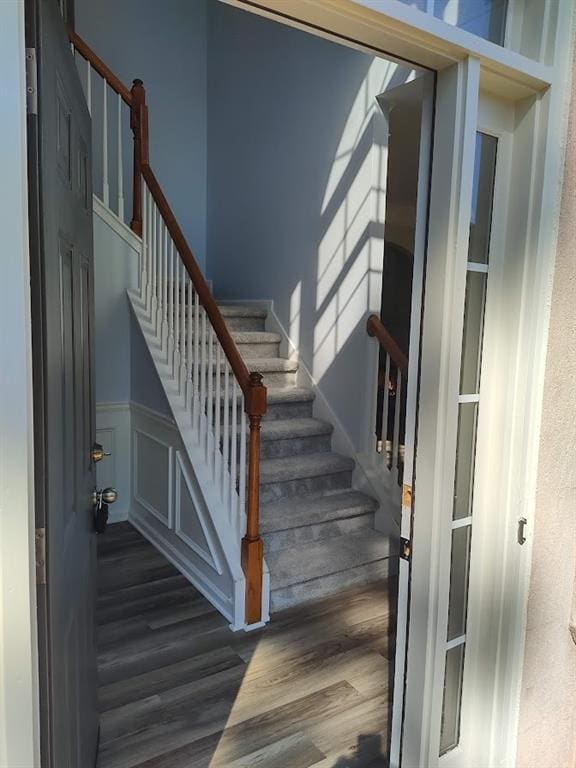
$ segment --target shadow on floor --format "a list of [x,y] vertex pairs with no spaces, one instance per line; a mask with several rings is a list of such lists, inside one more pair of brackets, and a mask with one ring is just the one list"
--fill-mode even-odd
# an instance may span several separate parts
[[387,764],[390,689],[392,677],[395,583],[369,585],[278,613],[263,631],[231,633],[226,620],[128,522],[111,526],[99,543],[99,593],[97,605],[101,719],[101,747],[98,768],[384,768]]

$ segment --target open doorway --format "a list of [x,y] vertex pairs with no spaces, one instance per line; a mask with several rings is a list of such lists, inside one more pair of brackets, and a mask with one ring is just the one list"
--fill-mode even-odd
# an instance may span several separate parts
[[[276,89],[280,72],[272,65],[286,56],[282,105],[272,99],[241,106],[247,127],[277,125],[277,140],[273,146],[253,136],[242,154],[214,129],[213,146],[222,141],[209,175],[221,216],[245,214],[235,238],[238,258],[230,260],[229,232],[213,224],[207,266],[225,323],[252,370],[261,370],[270,395],[261,428],[260,509],[265,555],[263,625],[248,635],[230,633],[246,627],[241,573],[230,542],[242,532],[245,422],[237,422],[236,400],[214,407],[214,397],[228,386],[215,338],[206,334],[207,303],[178,260],[182,250],[155,184],[148,181],[142,192],[126,183],[132,158],[125,148],[124,104],[140,94],[141,82],[127,89],[78,36],[71,37],[93,129],[95,278],[96,442],[100,443],[97,486],[124,484],[113,524],[101,538],[96,616],[99,626],[100,760],[102,767],[165,760],[216,766],[282,757],[283,766],[300,765],[303,759],[343,766],[385,765],[389,752],[398,544],[399,494],[381,496],[355,455],[371,439],[374,373],[379,353],[366,331],[367,313],[381,310],[385,230],[401,204],[395,183],[401,164],[389,136],[403,125],[383,114],[376,97],[401,100],[420,74],[412,66],[358,52],[222,8],[214,24],[225,48],[244,24],[257,44],[234,50],[235,64],[247,80],[273,72]],[[419,334],[402,324],[419,315],[420,297],[406,290],[409,310],[397,324],[414,370],[404,376],[404,386],[417,376]],[[231,492],[233,516],[225,532],[204,488],[225,474]],[[422,137],[422,108],[403,113],[412,131]],[[413,259],[423,265],[423,240],[412,221]],[[361,365],[363,398],[350,399],[348,387]],[[415,152],[414,166],[420,167],[422,146],[429,146],[431,123],[426,138],[401,149]],[[249,189],[231,188],[229,168],[236,178],[252,176]],[[425,216],[424,197],[409,202],[413,217]],[[229,77],[219,77],[212,87],[232,96]],[[325,81],[337,64],[341,79],[326,92]],[[199,440],[183,427],[188,406]],[[272,173],[278,197],[265,209]],[[338,742],[330,732],[334,716],[343,722]],[[248,727],[256,732],[250,744],[236,737]],[[56,127],[72,124],[71,112],[64,110]],[[287,665],[286,679],[275,679],[274,668]],[[260,268],[266,252],[275,254],[265,270]],[[270,229],[271,221],[282,227],[285,237]],[[232,153],[224,176],[224,151]],[[299,256],[285,261],[283,248]],[[224,460],[208,456],[215,447]]]

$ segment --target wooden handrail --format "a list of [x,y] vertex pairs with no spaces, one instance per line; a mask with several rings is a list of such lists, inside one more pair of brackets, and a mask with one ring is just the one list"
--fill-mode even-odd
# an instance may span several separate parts
[[106,65],[79,35],[78,35],[68,26],[67,32],[70,41],[78,52],[91,64],[94,69],[110,86],[114,91],[120,95],[123,100],[128,106],[132,107],[132,99],[131,92],[111,70]]
[[380,344],[385,350],[402,374],[407,375],[409,362],[408,359],[376,314],[373,314],[368,317],[366,328],[368,335],[377,339]]
[[[150,166],[144,163],[141,170],[143,176],[179,254],[193,283],[195,289],[224,351],[236,378],[246,398],[250,397],[251,384],[250,373],[232,337],[189,246],[178,224],[171,208]],[[251,415],[248,409],[247,413]]]

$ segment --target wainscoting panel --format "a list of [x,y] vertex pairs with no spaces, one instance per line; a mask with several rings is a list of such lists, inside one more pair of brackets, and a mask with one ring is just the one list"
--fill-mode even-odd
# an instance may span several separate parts
[[224,573],[223,568],[217,553],[210,522],[204,515],[205,506],[202,502],[200,492],[196,482],[186,470],[187,458],[177,450],[175,466],[175,532],[178,537],[220,574]]
[[130,424],[131,414],[130,403],[97,403],[96,408],[96,441],[102,445],[105,452],[112,454],[103,458],[96,466],[97,487],[101,489],[108,487],[114,487],[118,492],[118,499],[114,504],[109,506],[110,522],[116,522],[127,520],[131,502],[130,435]]
[[212,520],[174,421],[132,402],[131,407],[131,427],[132,501],[129,514],[129,521],[163,554],[237,627],[235,604],[243,590],[238,574],[233,576],[216,528]]
[[169,528],[173,528],[174,510],[172,489],[173,471],[173,450],[170,444],[158,438],[139,429],[133,429],[133,488],[134,500]]

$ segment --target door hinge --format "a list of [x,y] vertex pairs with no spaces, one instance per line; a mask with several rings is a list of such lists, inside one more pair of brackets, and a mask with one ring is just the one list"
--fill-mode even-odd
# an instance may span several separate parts
[[404,560],[409,561],[411,557],[411,541],[401,536],[400,541],[400,558]]
[[46,528],[38,528],[35,532],[35,555],[36,577],[36,583],[42,585],[47,584],[46,559]]
[[37,71],[36,51],[35,48],[26,48],[26,92],[27,114],[38,115],[38,94]]

